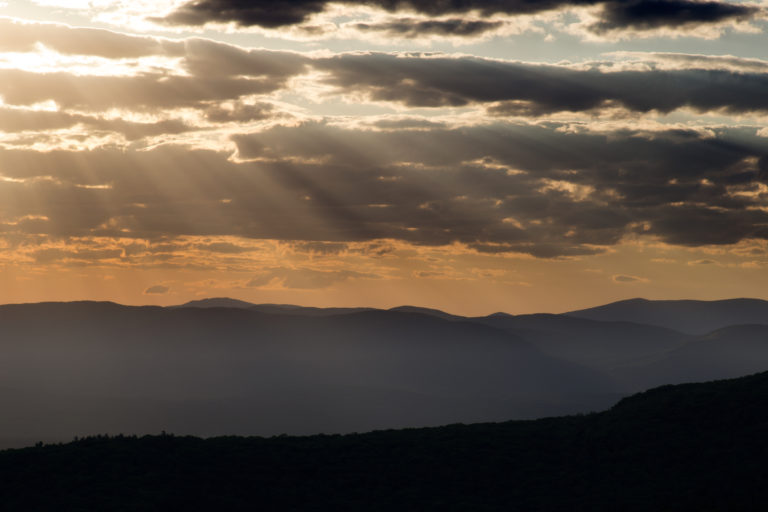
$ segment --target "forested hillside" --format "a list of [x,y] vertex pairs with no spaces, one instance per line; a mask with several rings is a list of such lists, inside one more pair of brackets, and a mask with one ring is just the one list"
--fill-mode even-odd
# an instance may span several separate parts
[[490,424],[462,425],[338,436],[203,439],[166,435],[142,437],[86,438],[71,443],[0,452],[0,507],[4,510],[109,510],[113,511],[220,510],[383,510],[574,511],[618,510],[625,511],[754,511],[768,508],[768,474],[763,470],[768,450],[768,372],[735,380],[662,387],[625,399],[608,411],[590,415]]

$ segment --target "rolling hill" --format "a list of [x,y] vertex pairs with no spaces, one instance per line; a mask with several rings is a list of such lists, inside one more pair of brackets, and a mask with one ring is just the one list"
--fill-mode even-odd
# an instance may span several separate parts
[[176,306],[170,308],[228,308],[247,309],[264,313],[306,316],[329,316],[366,311],[373,311],[375,308],[344,308],[338,307],[324,308],[300,306],[287,304],[255,304],[235,299],[225,298],[210,298],[192,301]]

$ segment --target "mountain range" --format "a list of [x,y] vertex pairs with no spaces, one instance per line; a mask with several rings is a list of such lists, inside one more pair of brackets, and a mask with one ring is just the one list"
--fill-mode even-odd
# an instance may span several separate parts
[[608,409],[622,397],[658,385],[736,377],[768,369],[768,302],[751,299],[712,302],[631,300],[564,314],[511,315],[499,313],[483,317],[463,317],[432,309],[406,306],[385,310],[369,308],[309,308],[289,305],[255,304],[229,299],[208,299],[171,307],[136,307],[94,302],[24,304],[0,306],[0,405],[6,413],[0,417],[0,446],[23,446],[32,442],[68,440],[75,436],[102,433],[143,434],[164,431],[202,436],[340,433],[381,429],[536,418]]

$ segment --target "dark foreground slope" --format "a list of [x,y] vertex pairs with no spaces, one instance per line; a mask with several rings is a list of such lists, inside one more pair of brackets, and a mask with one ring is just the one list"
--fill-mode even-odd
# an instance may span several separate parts
[[768,506],[768,474],[763,470],[768,452],[768,373],[727,381],[662,387],[625,399],[607,412],[589,415],[493,424],[463,425],[340,436],[199,439],[164,436],[137,438],[90,438],[63,445],[0,452],[0,507],[5,510],[357,510],[587,511],[602,510],[643,511],[713,511],[766,510]]

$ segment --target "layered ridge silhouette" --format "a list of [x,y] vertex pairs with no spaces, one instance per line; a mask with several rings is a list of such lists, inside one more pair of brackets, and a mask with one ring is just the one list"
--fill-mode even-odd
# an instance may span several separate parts
[[[117,304],[89,302],[9,305],[0,307],[0,404],[6,412],[0,419],[0,446],[23,446],[40,440],[55,441],[96,433],[142,434],[165,431],[203,436],[337,433],[541,417],[604,410],[626,395],[658,385],[735,377],[768,369],[768,324],[768,315],[760,316],[765,301],[750,300],[744,314],[735,315],[732,302],[665,301],[660,303],[637,300],[561,315],[494,315],[466,318],[431,309],[406,306],[383,311],[370,308],[308,308],[289,305],[255,304],[229,299],[208,299],[170,308],[121,306]],[[661,319],[685,308],[686,322],[705,317],[717,329],[702,335],[629,320],[648,319],[649,308]],[[729,320],[751,320],[751,324],[722,326]],[[582,318],[596,313],[601,319]]]

